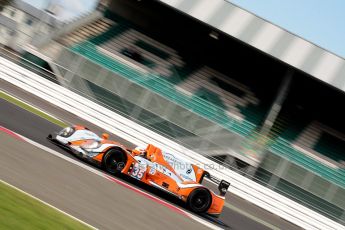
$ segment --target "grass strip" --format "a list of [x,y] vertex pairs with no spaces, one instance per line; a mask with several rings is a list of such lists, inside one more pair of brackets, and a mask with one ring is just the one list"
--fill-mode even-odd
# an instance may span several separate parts
[[0,183],[0,229],[72,229],[90,229],[89,227],[48,206],[29,196],[1,182]]

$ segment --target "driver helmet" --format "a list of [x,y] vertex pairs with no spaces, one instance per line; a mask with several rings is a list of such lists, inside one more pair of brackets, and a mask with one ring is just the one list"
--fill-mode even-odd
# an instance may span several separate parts
[[146,158],[146,153],[147,153],[145,148],[139,146],[137,147],[133,150],[132,151],[135,155],[140,156]]

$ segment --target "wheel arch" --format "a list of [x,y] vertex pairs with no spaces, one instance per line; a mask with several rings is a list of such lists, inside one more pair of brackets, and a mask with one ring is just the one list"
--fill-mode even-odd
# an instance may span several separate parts
[[[213,199],[213,197],[210,190],[207,188],[203,186],[199,186],[201,187],[195,187],[189,194],[186,201],[188,208],[189,208],[193,211],[197,213],[205,213],[209,210],[212,205]],[[203,193],[207,196],[208,202],[208,204],[204,207],[199,210],[198,210],[194,207],[191,206],[191,204],[193,197],[197,194],[201,194],[199,193]]]
[[102,155],[102,160],[101,165],[105,170],[106,171],[110,173],[117,173],[121,171],[120,169],[118,172],[112,172],[108,170],[106,163],[107,158],[113,156],[111,155],[119,154],[117,153],[121,152],[121,157],[118,159],[115,160],[117,161],[120,159],[123,163],[124,161],[122,169],[125,168],[128,161],[128,156],[126,151],[122,148],[118,146],[113,146],[105,150],[103,156]]
[[113,154],[115,153],[110,153],[110,151],[117,150],[122,152],[126,157],[127,158],[128,158],[127,156],[127,152],[122,148],[118,146],[112,146],[108,148],[103,151],[104,153],[102,157],[102,165],[107,154]]

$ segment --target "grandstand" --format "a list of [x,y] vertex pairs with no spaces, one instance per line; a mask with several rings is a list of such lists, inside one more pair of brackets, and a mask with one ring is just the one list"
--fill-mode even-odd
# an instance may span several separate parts
[[[196,19],[182,10],[185,6],[172,7],[163,1],[113,0],[100,17],[60,37],[46,46],[37,48],[47,56],[52,57],[52,48],[59,46],[59,52],[54,52],[54,61],[40,56],[47,61],[56,74],[57,81],[73,89],[84,93],[159,132],[218,161],[243,173],[281,193],[298,200],[310,207],[340,222],[345,222],[345,128],[343,120],[344,113],[340,108],[345,93],[335,85],[323,82],[317,74],[311,74],[307,67],[315,63],[311,59],[301,67],[280,58],[276,55],[283,45],[277,44],[275,49],[270,53],[262,50],[209,24]],[[286,95],[280,95],[279,88],[287,77],[292,78]],[[277,111],[273,120],[265,119],[277,106],[282,108]],[[245,31],[241,36],[248,38],[255,32]],[[273,123],[272,127],[265,128],[267,121]],[[65,69],[74,70],[75,76],[68,73]],[[219,23],[220,18],[214,17],[213,23]],[[230,3],[223,3],[232,7],[238,9]],[[292,70],[292,76],[287,74]],[[282,96],[282,100],[276,100]]]

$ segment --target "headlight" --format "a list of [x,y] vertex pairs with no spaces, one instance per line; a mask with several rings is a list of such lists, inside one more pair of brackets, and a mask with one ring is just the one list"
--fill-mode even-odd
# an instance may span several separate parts
[[75,131],[73,127],[67,127],[65,128],[58,133],[59,136],[66,137],[70,137],[74,132]]
[[80,146],[84,149],[95,149],[100,147],[101,145],[101,143],[97,141],[94,141],[94,142],[82,144],[84,145]]

